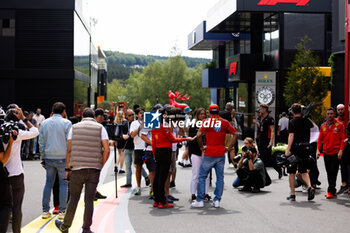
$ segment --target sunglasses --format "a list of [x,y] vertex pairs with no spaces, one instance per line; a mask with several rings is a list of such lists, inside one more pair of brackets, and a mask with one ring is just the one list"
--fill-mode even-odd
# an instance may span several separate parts
[[128,117],[133,116],[135,115],[133,114],[129,114]]

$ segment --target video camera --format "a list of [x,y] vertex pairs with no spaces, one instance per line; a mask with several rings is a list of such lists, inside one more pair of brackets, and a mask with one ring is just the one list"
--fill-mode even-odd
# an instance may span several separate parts
[[[309,118],[310,115],[315,106],[313,103],[310,103],[306,108],[303,104],[301,107],[302,107],[302,117],[305,118]],[[292,108],[291,106],[288,110],[289,115],[293,114],[292,113]]]
[[21,123],[11,121],[9,122],[0,122],[0,135],[2,138],[2,142],[6,144],[9,142],[10,136],[11,134],[14,141],[15,140],[17,139],[17,135],[14,135],[12,131],[14,131],[13,130],[18,132],[20,128],[19,124]]

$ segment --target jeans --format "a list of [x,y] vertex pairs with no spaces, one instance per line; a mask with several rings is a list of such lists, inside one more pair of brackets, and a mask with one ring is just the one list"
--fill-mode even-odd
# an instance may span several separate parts
[[12,219],[12,229],[13,233],[20,233],[21,231],[22,217],[22,206],[25,189],[24,184],[24,176],[22,173],[21,175],[9,177],[10,185],[11,185],[12,195],[13,200],[12,211],[13,218]]
[[85,205],[83,223],[83,231],[90,232],[90,226],[92,225],[92,221],[94,206],[93,202],[98,182],[99,182],[100,170],[94,169],[83,169],[79,170],[71,171],[70,182],[70,198],[68,203],[66,212],[65,217],[62,225],[68,228],[72,225],[72,223],[81,194],[82,189],[85,184],[85,192],[84,201]]
[[223,155],[219,157],[214,157],[204,156],[202,160],[200,168],[198,184],[197,193],[197,201],[203,201],[205,196],[205,183],[209,173],[212,168],[216,169],[215,170],[217,179],[215,188],[214,193],[215,196],[213,200],[215,200],[213,201],[219,200],[220,202],[223,191],[224,185],[224,171],[225,159],[225,155]]
[[239,179],[238,175],[232,184],[232,186],[236,188],[242,185],[240,181],[240,177]]
[[64,159],[59,160],[49,159],[45,159],[46,171],[46,183],[43,192],[42,207],[43,211],[49,211],[50,207],[50,203],[51,191],[53,188],[54,183],[56,178],[56,174],[58,174],[59,180],[59,208],[60,212],[64,212],[66,209],[68,193],[68,182],[64,180],[66,175],[65,168],[66,164],[66,160]]
[[[125,171],[126,169],[126,184],[132,184],[132,179],[131,181],[132,175],[132,166],[134,154],[134,150],[126,149],[124,151]],[[142,176],[146,178],[148,175],[144,168],[142,166]]]
[[330,192],[334,194],[336,191],[336,184],[337,176],[339,168],[339,163],[338,156],[337,154],[331,155],[324,154],[324,161],[326,169],[328,182],[328,192]]
[[38,136],[33,139],[34,141],[33,149],[33,153],[36,154],[38,150],[38,142],[39,136]]

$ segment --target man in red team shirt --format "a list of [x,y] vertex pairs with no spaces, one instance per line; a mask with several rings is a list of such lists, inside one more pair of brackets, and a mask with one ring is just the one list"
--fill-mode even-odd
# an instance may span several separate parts
[[[215,167],[216,177],[217,177],[216,186],[214,193],[215,196],[213,200],[212,206],[216,208],[220,207],[220,202],[223,191],[224,185],[224,175],[225,155],[225,151],[231,151],[237,139],[238,135],[235,129],[231,126],[229,122],[219,117],[219,109],[218,105],[209,105],[210,118],[203,122],[202,126],[199,130],[197,134],[197,138],[199,146],[204,153],[204,156],[201,163],[197,191],[197,199],[190,205],[195,208],[199,208],[204,207],[205,187],[205,181],[211,169]],[[232,135],[228,148],[225,148],[225,142],[226,132]],[[204,134],[206,138],[206,146],[203,146],[202,135]]]
[[336,196],[336,184],[337,176],[339,168],[339,161],[343,155],[344,143],[344,139],[346,138],[344,126],[342,123],[335,119],[335,109],[331,107],[327,109],[327,121],[321,125],[319,138],[317,145],[317,153],[316,155],[319,159],[321,146],[323,145],[323,149],[324,159],[327,175],[329,187],[328,188],[328,193],[325,195],[328,200]]

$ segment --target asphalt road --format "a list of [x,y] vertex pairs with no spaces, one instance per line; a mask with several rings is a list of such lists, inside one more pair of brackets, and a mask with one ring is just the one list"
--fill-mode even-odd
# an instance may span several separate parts
[[[140,232],[144,233],[165,232],[254,232],[263,233],[279,232],[318,233],[349,232],[350,226],[349,215],[350,198],[346,195],[328,201],[324,196],[327,187],[326,174],[322,157],[318,162],[320,171],[321,189],[317,190],[315,201],[308,202],[306,193],[301,192],[301,189],[297,189],[297,202],[290,202],[285,199],[289,195],[288,178],[284,177],[278,181],[277,174],[274,170],[268,169],[273,182],[270,186],[263,189],[261,193],[256,194],[248,193],[242,193],[231,186],[236,175],[233,168],[226,164],[225,173],[225,187],[220,209],[211,208],[209,203],[202,209],[190,209],[190,191],[191,168],[178,167],[176,182],[176,187],[171,190],[171,194],[181,199],[175,205],[175,209],[157,209],[152,207],[153,201],[148,199],[149,188],[144,186],[144,181],[142,181],[142,196],[133,196],[132,189],[128,191],[129,195],[125,195],[118,205],[126,205],[120,208],[122,218],[128,218],[132,226],[128,231],[121,230],[116,232]],[[38,161],[24,161],[26,189],[23,206],[23,227],[41,214],[41,206],[42,192],[45,180],[45,172]],[[110,162],[102,183],[113,181],[114,177],[113,169],[114,165]],[[340,174],[339,172],[337,186],[340,187]],[[215,188],[215,171],[213,177],[213,185]],[[213,186],[209,194],[213,196]],[[134,187],[135,182],[133,177]]]

